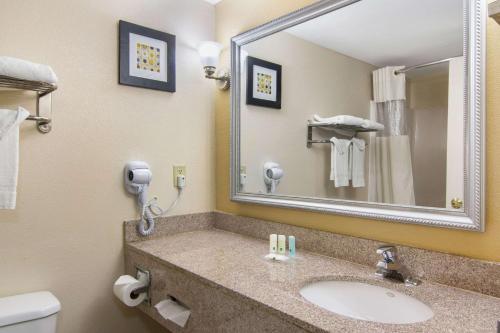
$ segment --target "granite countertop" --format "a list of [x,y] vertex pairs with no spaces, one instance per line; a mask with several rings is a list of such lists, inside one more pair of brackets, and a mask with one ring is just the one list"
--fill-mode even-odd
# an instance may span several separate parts
[[[407,287],[402,284],[378,279],[374,275],[375,267],[369,267],[305,251],[297,251],[297,258],[284,262],[270,261],[263,258],[268,252],[268,242],[214,228],[181,233],[156,239],[127,243],[127,250],[136,251],[196,276],[217,287],[226,289],[235,295],[262,307],[283,319],[313,332],[335,332],[339,331],[360,332],[496,332],[497,323],[500,319],[500,298],[493,297],[440,284],[424,281],[418,287]],[[358,281],[390,288],[419,299],[433,309],[434,317],[427,321],[414,324],[384,324],[353,319],[327,311],[310,303],[300,295],[299,290],[309,282],[330,279]],[[464,272],[464,274],[474,274],[474,272]]]

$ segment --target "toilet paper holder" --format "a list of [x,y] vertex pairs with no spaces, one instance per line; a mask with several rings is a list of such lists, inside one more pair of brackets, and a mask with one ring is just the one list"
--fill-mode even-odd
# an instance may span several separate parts
[[143,301],[145,302],[149,305],[151,305],[150,295],[151,275],[149,271],[136,266],[136,276],[137,280],[148,282],[145,286],[135,289],[131,292],[131,296],[132,298],[136,298],[140,296],[140,294],[146,292],[146,299]]

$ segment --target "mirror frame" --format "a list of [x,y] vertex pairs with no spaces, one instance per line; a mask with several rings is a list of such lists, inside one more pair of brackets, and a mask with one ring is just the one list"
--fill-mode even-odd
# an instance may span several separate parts
[[355,217],[431,226],[453,228],[474,231],[484,231],[485,158],[485,80],[486,0],[464,0],[464,57],[466,65],[465,74],[466,86],[464,90],[465,130],[464,210],[455,212],[448,209],[416,206],[408,206],[336,199],[250,193],[239,192],[240,171],[240,113],[241,91],[240,54],[242,46],[275,33],[362,0],[323,0],[231,38],[231,123],[230,164],[230,197],[232,201],[246,203],[267,205],[295,209],[300,209]]

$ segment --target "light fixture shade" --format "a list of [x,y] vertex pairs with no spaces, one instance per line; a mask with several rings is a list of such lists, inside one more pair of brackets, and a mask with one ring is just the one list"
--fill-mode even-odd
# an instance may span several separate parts
[[198,47],[198,51],[200,56],[203,67],[211,66],[212,67],[216,67],[219,60],[219,56],[222,49],[222,44],[211,41],[205,41],[200,43]]

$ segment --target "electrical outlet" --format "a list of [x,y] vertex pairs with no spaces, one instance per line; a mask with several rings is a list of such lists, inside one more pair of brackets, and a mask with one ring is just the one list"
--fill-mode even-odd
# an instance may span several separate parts
[[247,167],[245,165],[241,165],[243,166],[240,166],[240,174],[246,174],[247,172]]
[[174,165],[173,168],[173,186],[176,187],[177,187],[177,176],[182,175],[185,177],[186,177],[186,166],[184,165]]

